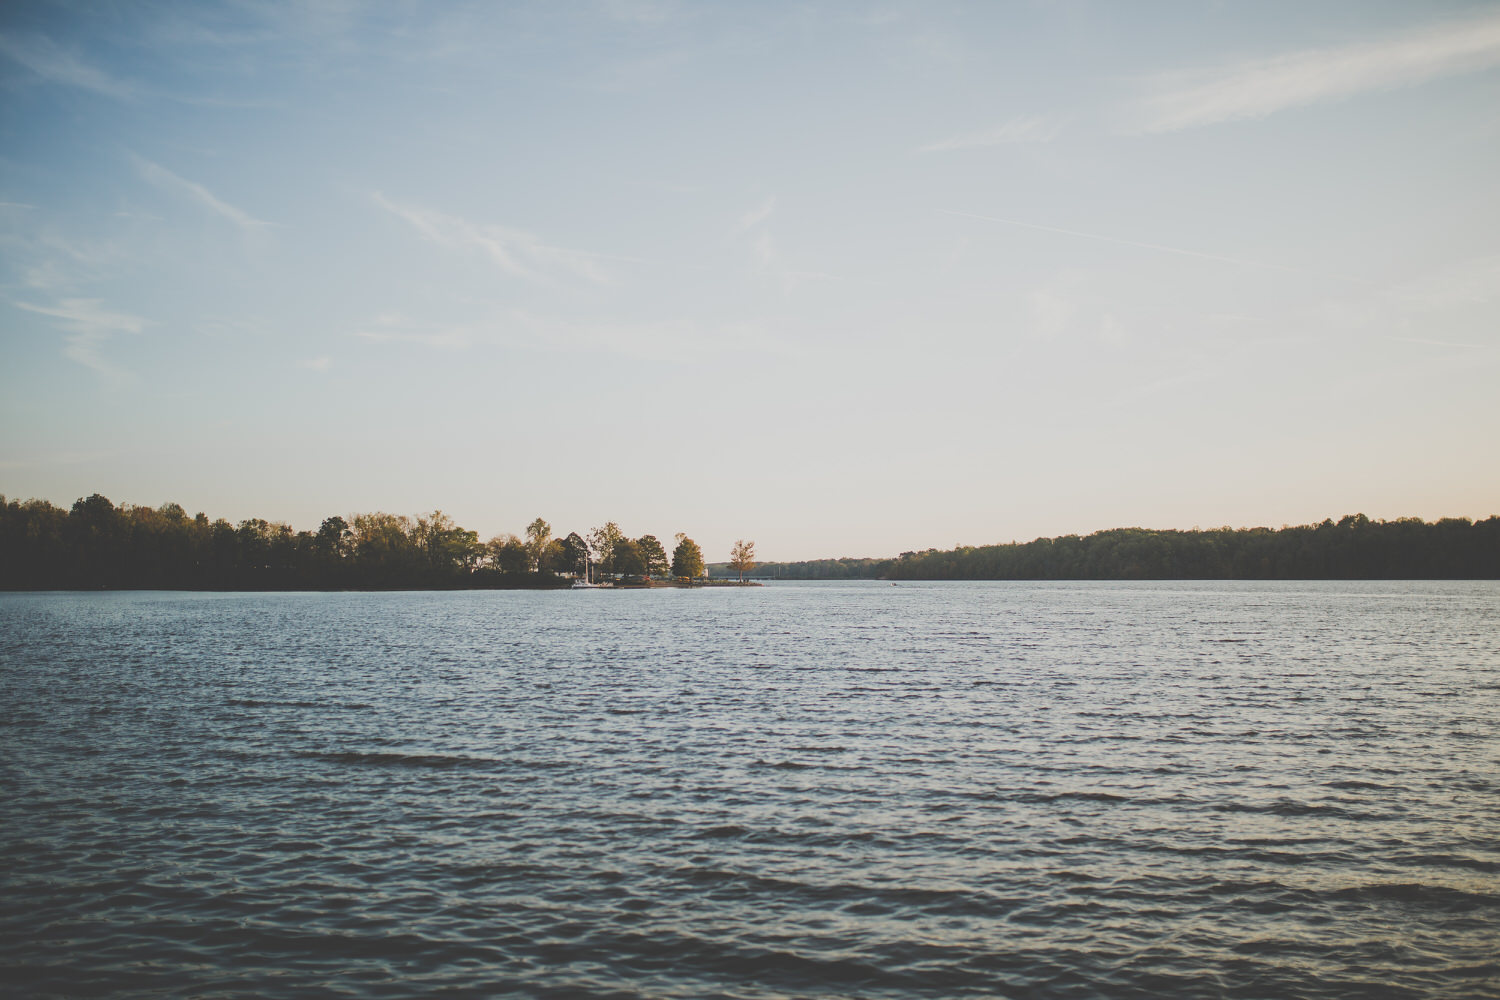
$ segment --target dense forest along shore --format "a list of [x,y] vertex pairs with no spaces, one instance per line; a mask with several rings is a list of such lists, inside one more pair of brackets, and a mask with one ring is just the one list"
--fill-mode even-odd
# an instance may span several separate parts
[[[701,547],[684,533],[675,534],[671,554],[656,536],[627,537],[615,522],[558,537],[544,518],[535,518],[520,535],[500,534],[485,542],[439,510],[415,518],[379,512],[326,518],[316,532],[294,530],[287,524],[253,517],[235,524],[200,513],[190,517],[176,502],[150,507],[113,502],[96,493],[62,509],[45,500],[9,501],[0,494],[0,590],[122,589],[257,590],[555,589],[578,587],[628,588],[726,586],[728,581],[707,579]],[[731,564],[739,568],[739,585],[757,585],[742,578],[754,568],[754,542],[739,540],[731,550]]]
[[[1357,513],[1314,525],[1180,530],[1123,528],[1023,542],[904,553],[892,558],[845,558],[790,562],[761,562],[754,573],[757,579],[814,580],[863,579],[918,580],[1031,580],[1232,579],[1255,580],[1338,579],[1500,579],[1500,516],[1475,522],[1462,517],[1426,522],[1417,517],[1378,522]],[[735,575],[726,563],[709,564],[710,578]]]
[[846,558],[790,562],[755,562],[755,542],[737,541],[727,562],[707,564],[697,542],[677,532],[670,554],[655,534],[629,538],[613,521],[582,534],[555,535],[547,521],[536,517],[520,535],[500,534],[485,542],[439,510],[415,518],[379,512],[326,518],[316,531],[296,531],[288,524],[253,518],[233,524],[168,503],[154,507],[115,503],[96,493],[64,509],[43,500],[9,500],[0,495],[0,590],[97,589],[272,590],[347,589],[551,589],[599,584],[623,590],[658,586],[751,585],[760,580],[889,579],[893,580],[1367,579],[1500,579],[1500,515],[1473,522],[1466,518],[1373,520],[1359,513],[1313,525],[1175,530],[1124,528],[1005,544],[910,551],[888,558]]

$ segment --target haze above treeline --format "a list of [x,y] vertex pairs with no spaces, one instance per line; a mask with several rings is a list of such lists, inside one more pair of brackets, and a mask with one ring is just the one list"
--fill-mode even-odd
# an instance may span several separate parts
[[562,536],[539,516],[520,535],[500,534],[485,542],[438,510],[414,518],[380,512],[328,517],[314,533],[256,517],[233,524],[168,503],[157,507],[119,504],[95,493],[64,509],[44,500],[0,500],[0,587],[7,589],[420,589],[549,587],[590,571],[633,579],[722,578],[746,571],[758,578],[798,580],[1336,579],[1500,578],[1500,515],[1475,522],[1465,518],[1372,520],[1360,513],[1300,526],[1174,530],[1123,528],[1025,542],[904,552],[889,558],[845,558],[754,564],[752,543],[738,543],[740,561],[706,563],[698,544],[681,532],[673,536],[671,550],[652,534],[630,538],[614,523]]

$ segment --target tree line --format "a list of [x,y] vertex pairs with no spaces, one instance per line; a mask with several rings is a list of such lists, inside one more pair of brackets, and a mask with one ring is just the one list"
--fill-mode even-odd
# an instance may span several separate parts
[[200,513],[190,517],[176,502],[154,507],[115,503],[96,493],[64,509],[43,500],[8,500],[0,494],[0,589],[400,589],[564,586],[587,574],[644,582],[669,576],[693,581],[706,576],[701,548],[685,534],[676,534],[671,554],[654,534],[630,539],[613,521],[587,532],[558,536],[540,516],[519,535],[505,533],[484,541],[439,510],[415,518],[379,512],[326,518],[316,531],[295,531],[287,524],[253,517],[235,524]]
[[676,534],[671,552],[654,534],[631,539],[612,521],[583,534],[558,535],[539,517],[518,534],[501,534],[483,542],[439,510],[415,518],[379,512],[326,518],[315,532],[295,531],[287,524],[254,518],[235,523],[187,513],[180,505],[118,505],[96,493],[64,509],[43,500],[8,500],[0,494],[0,589],[376,589],[568,586],[570,578],[593,574],[628,580],[723,578],[752,572],[777,579],[1006,580],[1119,579],[1347,579],[1500,578],[1500,515],[1475,522],[1465,518],[1372,520],[1359,513],[1313,525],[1181,531],[1125,528],[1016,543],[903,553],[895,558],[851,558],[758,564],[754,560],[754,542],[737,541],[728,562],[705,567],[701,548],[684,534]]
[[[905,552],[896,558],[823,560],[761,564],[761,575],[784,579],[1013,580],[1228,579],[1500,579],[1500,516],[1473,522],[1466,518],[1373,520],[1359,513],[1313,525],[1181,530],[1123,528],[1016,543]],[[712,576],[724,573],[720,563],[708,567]]]

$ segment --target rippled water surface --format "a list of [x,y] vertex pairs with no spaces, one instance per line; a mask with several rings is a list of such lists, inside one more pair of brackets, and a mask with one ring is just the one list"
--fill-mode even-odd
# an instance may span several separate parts
[[0,984],[22,996],[1064,997],[1500,996],[1500,584],[856,584],[686,591],[349,594],[0,594]]

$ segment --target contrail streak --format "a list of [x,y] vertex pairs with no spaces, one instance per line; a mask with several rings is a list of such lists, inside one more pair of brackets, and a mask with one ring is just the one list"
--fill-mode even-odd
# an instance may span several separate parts
[[942,209],[945,214],[978,220],[997,223],[1126,246],[1239,265],[1276,270],[1316,277],[1329,277],[1360,284],[1370,284],[1354,276],[1313,271],[1287,265],[1201,252],[1163,245],[1130,240],[1099,234],[1089,233],[1017,220]]

